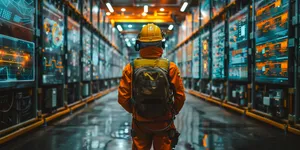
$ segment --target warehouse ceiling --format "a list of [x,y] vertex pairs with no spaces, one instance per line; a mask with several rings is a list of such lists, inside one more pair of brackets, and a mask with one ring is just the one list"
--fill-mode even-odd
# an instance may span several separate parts
[[[161,27],[163,31],[167,33],[170,37],[172,35],[173,31],[168,30],[169,25],[172,24],[174,25],[179,24],[183,21],[187,12],[188,8],[187,8],[185,12],[181,12],[180,9],[185,0],[101,0],[101,9],[105,10],[114,27],[121,26],[123,30],[122,29],[121,33],[126,41],[130,41],[131,43],[130,45],[126,44],[132,53],[136,54],[133,50],[134,41],[137,35],[143,26],[148,23],[154,23]],[[188,7],[197,5],[199,0],[188,0],[189,4]],[[114,11],[115,12],[110,12],[105,3],[110,3]],[[148,5],[148,12],[145,13],[144,5]]]

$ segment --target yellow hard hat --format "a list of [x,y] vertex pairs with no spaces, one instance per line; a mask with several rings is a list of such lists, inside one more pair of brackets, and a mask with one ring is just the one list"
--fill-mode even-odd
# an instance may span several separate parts
[[142,28],[142,29],[137,38],[138,41],[143,42],[153,42],[162,41],[164,39],[163,34],[161,30],[158,26],[153,24],[154,23],[150,23],[148,24]]

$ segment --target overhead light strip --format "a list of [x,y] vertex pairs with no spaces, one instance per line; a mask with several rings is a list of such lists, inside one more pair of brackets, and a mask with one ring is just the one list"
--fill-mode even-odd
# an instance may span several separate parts
[[122,26],[121,25],[117,25],[118,30],[121,32],[123,31]]
[[108,8],[111,13],[115,11],[114,10],[111,4],[110,3],[106,3],[107,8]]
[[188,4],[188,2],[184,2],[180,10],[182,12],[184,12]]
[[170,24],[172,25],[169,25],[168,30],[172,30],[174,26],[175,25]]
[[147,13],[148,11],[148,5],[144,5],[144,12]]
[[130,42],[126,42],[127,46],[130,47],[132,46]]

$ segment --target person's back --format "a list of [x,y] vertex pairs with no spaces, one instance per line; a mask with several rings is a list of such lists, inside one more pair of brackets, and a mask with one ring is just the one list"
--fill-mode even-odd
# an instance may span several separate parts
[[159,28],[153,24],[149,24],[143,28],[137,39],[136,49],[140,51],[141,58],[135,60],[130,64],[127,65],[123,71],[123,75],[120,83],[118,101],[125,110],[132,114],[133,117],[132,126],[133,149],[150,149],[153,141],[154,149],[171,149],[172,143],[176,142],[176,132],[173,120],[175,115],[177,115],[183,106],[185,99],[184,89],[178,67],[172,62],[161,58],[163,51],[163,34]]

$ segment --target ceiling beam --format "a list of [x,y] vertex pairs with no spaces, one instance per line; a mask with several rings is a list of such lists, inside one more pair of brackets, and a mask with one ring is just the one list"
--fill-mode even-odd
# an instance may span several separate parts
[[[155,7],[157,6],[151,7],[149,6],[148,8],[148,12],[152,12],[157,11],[159,13],[165,13],[170,12],[184,14],[187,12],[181,12],[180,10],[180,6],[176,6],[170,7],[171,6],[165,7]],[[126,9],[125,14],[126,12],[137,13],[142,13],[144,12],[144,8],[142,7],[126,6],[122,7],[118,6],[113,6],[113,8],[115,11],[116,12],[121,12],[121,9],[124,8]],[[107,7],[105,6],[104,6],[101,8],[108,12],[109,11]],[[160,11],[160,8],[164,8],[164,11]]]
[[116,23],[147,23],[151,22],[156,23],[172,23],[174,22],[172,18],[169,16],[149,16],[145,17],[133,16],[123,17],[125,16],[110,16],[109,19],[114,21]]
[[[122,34],[137,34],[141,32],[137,30],[131,31],[125,30],[120,33]],[[173,31],[171,31],[167,29],[165,29],[166,34],[169,34],[167,35],[173,34]]]

